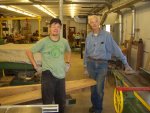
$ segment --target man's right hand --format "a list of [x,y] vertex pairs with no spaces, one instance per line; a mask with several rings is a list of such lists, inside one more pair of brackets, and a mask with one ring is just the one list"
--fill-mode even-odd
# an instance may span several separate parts
[[85,67],[84,65],[84,75],[88,75],[87,76],[89,75],[87,69],[86,65]]
[[35,75],[41,75],[42,73],[42,67],[40,66],[36,66],[35,69],[36,71]]
[[71,66],[69,62],[65,64],[65,71],[68,72],[70,68],[70,66]]

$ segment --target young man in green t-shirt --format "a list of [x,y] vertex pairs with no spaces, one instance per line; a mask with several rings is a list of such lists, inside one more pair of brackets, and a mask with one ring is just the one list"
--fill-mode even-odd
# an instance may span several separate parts
[[[71,53],[71,50],[67,40],[61,37],[60,38],[60,33],[62,24],[59,18],[53,18],[50,22],[49,28],[50,30],[50,35],[42,39],[35,44],[31,49],[26,51],[26,53],[34,67],[38,74],[39,73],[42,71],[41,83],[42,87],[42,96],[43,104],[52,104],[53,99],[57,105],[58,103],[59,107],[59,113],[64,113],[65,103],[65,95],[66,97],[65,88],[65,82],[66,66],[66,62],[68,67],[69,66]],[[42,57],[42,67],[38,66],[34,58],[33,54],[37,52],[40,52]],[[65,54],[67,56],[64,58]]]

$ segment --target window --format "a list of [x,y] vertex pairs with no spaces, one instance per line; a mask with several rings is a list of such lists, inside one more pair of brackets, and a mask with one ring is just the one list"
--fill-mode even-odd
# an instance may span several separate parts
[[110,32],[110,25],[106,25],[106,31]]

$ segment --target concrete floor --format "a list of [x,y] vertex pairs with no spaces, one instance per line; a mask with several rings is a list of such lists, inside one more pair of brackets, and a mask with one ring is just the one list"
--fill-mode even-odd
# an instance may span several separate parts
[[[90,98],[90,89],[85,89],[85,90],[78,92],[76,92],[72,94],[71,95],[72,98],[76,99],[76,104],[71,105],[67,105],[66,108],[66,112],[64,113],[89,113],[88,110],[91,105]],[[66,80],[74,80],[83,79],[88,77],[89,76],[85,75],[84,74],[83,59],[81,59],[80,54],[79,52],[73,52],[72,54],[71,67],[68,73],[67,72]],[[101,113],[115,113],[114,107],[113,104],[113,78],[112,80],[110,76],[109,79],[110,80],[106,80],[105,85],[105,91],[103,107],[103,112]]]

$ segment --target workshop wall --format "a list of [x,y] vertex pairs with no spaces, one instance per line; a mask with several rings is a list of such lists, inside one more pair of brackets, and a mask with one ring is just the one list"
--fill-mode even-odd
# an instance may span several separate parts
[[[137,39],[142,38],[144,45],[144,55],[143,66],[144,68],[148,57],[148,53],[150,53],[150,30],[149,32],[150,26],[149,27],[150,23],[150,20],[149,22],[150,14],[150,2],[143,2],[135,5],[137,6],[135,7],[136,11],[136,17],[135,36],[135,40],[139,40]],[[130,12],[127,8],[128,12],[127,10],[123,15],[123,38],[124,40],[128,40],[131,36],[132,22],[132,14],[130,9]]]

